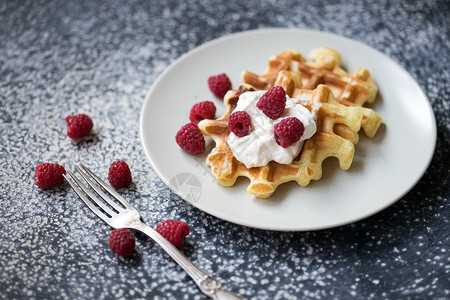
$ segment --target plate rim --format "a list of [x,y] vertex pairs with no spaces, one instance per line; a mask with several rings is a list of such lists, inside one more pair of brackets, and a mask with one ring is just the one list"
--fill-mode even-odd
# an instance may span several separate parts
[[[147,158],[153,170],[169,189],[190,205],[192,205],[203,212],[223,220],[242,226],[265,230],[276,231],[291,231],[296,232],[321,230],[334,228],[354,223],[374,215],[384,210],[401,199],[412,190],[423,177],[430,165],[436,151],[437,135],[437,127],[435,115],[430,101],[427,96],[422,87],[408,71],[396,61],[380,51],[360,41],[356,40],[337,34],[325,31],[320,31],[312,29],[294,28],[260,28],[223,35],[208,41],[187,51],[172,61],[156,79],[152,84],[145,97],[140,112],[139,127],[140,140]],[[285,32],[291,31],[300,34],[316,34],[327,37],[344,40],[350,43],[355,43],[374,50],[402,70],[417,87],[425,101],[431,121],[431,126],[433,142],[430,150],[430,154],[427,159],[415,180],[411,182],[405,190],[396,197],[387,202],[376,209],[361,215],[343,221],[333,222],[329,224],[312,226],[306,228],[278,226],[267,226],[239,219],[233,216],[224,217],[218,213],[216,209],[210,209],[206,210],[200,207],[193,202],[186,200],[183,195],[173,188],[165,177],[161,173],[158,169],[150,153],[145,141],[143,129],[144,121],[144,113],[147,107],[151,102],[150,97],[159,84],[171,70],[187,57],[208,47],[217,43],[243,36],[257,34],[266,34],[280,32]]]

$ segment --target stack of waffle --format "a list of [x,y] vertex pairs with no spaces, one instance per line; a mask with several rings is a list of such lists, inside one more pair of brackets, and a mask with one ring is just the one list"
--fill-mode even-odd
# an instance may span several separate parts
[[[239,176],[249,177],[250,181],[247,191],[259,198],[266,198],[272,195],[278,186],[284,182],[295,181],[302,186],[307,186],[311,180],[319,180],[322,175],[322,162],[327,158],[332,156],[337,158],[342,169],[346,170],[350,167],[354,157],[355,145],[359,140],[359,132],[361,128],[370,139],[375,135],[381,123],[381,117],[372,109],[363,107],[365,103],[371,104],[376,99],[377,87],[366,69],[359,67],[351,75],[340,68],[341,57],[339,53],[332,49],[323,47],[312,51],[308,57],[310,61],[306,61],[300,53],[291,49],[271,58],[264,74],[259,75],[246,71],[241,74],[243,84],[234,90],[230,90],[223,98],[227,111],[221,118],[214,120],[204,120],[199,123],[199,127],[204,135],[210,136],[215,142],[215,146],[207,158],[206,162],[219,183],[224,186],[232,186]],[[236,106],[240,95],[246,91],[267,90],[274,86],[282,86],[286,91],[288,96],[296,99],[316,116],[317,131],[310,139],[306,140],[300,153],[290,164],[282,164],[272,161],[265,166],[248,168],[236,158],[226,142],[230,132],[228,128],[228,119]]]

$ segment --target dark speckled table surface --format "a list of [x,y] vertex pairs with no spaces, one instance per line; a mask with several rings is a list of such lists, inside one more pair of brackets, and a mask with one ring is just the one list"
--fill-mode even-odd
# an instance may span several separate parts
[[[66,182],[57,188],[44,190],[36,186],[33,179],[35,166],[43,162],[55,162],[73,170],[73,162],[88,161],[95,171],[107,170],[113,160],[126,160],[132,168],[133,184],[122,192],[142,213],[143,218],[153,227],[160,220],[172,218],[187,222],[192,229],[183,252],[205,271],[217,277],[228,288],[248,299],[450,299],[449,176],[450,115],[450,2],[434,0],[426,1],[205,1],[44,1],[38,0],[16,1],[2,0],[0,8],[0,299],[205,299],[193,282],[160,248],[141,235],[137,235],[137,254],[127,259],[119,258],[108,247],[107,239],[110,229],[89,211]],[[437,129],[436,150],[428,170],[414,188],[395,204],[364,220],[340,227],[310,232],[288,232],[266,231],[237,225],[206,214],[178,197],[159,179],[147,160],[139,136],[139,116],[146,94],[159,75],[180,55],[212,39],[247,30],[274,27],[302,28],[329,32],[361,41],[387,55],[406,69],[424,90],[436,115]],[[82,112],[89,114],[95,122],[93,138],[76,143],[66,136],[65,116]]]

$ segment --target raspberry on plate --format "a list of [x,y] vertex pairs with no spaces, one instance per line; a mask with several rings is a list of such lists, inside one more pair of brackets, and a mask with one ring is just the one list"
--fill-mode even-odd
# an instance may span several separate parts
[[108,180],[113,187],[117,189],[121,188],[126,187],[130,184],[132,180],[131,173],[130,169],[127,163],[123,161],[116,161],[111,164],[111,165],[109,169],[108,178]]
[[216,108],[213,102],[209,101],[205,101],[197,103],[192,107],[192,108],[190,112],[189,118],[191,122],[197,125],[201,120],[206,119],[214,119],[216,111]]
[[185,223],[177,220],[165,220],[157,225],[156,231],[159,233],[176,247],[180,248],[184,245],[185,237],[189,234],[190,230],[189,226]]
[[221,74],[209,77],[208,80],[208,85],[210,89],[215,96],[219,98],[223,98],[227,91],[231,89],[232,85],[230,80],[226,74],[225,73],[221,73]]
[[179,146],[184,150],[193,155],[197,154],[205,150],[205,140],[203,135],[197,125],[192,123],[188,123],[179,130],[176,135],[176,141]]
[[274,120],[280,117],[283,112],[285,108],[286,102],[286,93],[283,88],[279,86],[275,86],[270,89],[265,93],[261,96],[256,105],[256,107],[262,111],[266,116]]
[[135,246],[135,238],[132,232],[126,228],[119,228],[121,229],[116,229],[111,232],[109,238],[108,243],[112,251],[121,256],[125,257],[129,256],[133,253]]
[[304,130],[304,126],[302,122],[297,118],[293,117],[289,117],[282,120],[274,125],[274,136],[277,142],[281,147],[286,148],[298,141],[303,134]]
[[233,132],[236,136],[241,137],[248,135],[251,131],[252,127],[252,123],[250,115],[244,111],[238,111],[233,113],[232,113],[230,117],[228,122],[228,126],[229,130]]
[[70,138],[77,139],[89,134],[93,127],[93,122],[91,118],[85,114],[77,114],[79,115],[70,116],[66,117],[67,129],[67,134]]
[[34,178],[35,178],[35,182],[39,187],[46,188],[50,188],[61,184],[64,180],[63,174],[66,174],[64,167],[58,164],[54,163],[43,163],[36,166]]

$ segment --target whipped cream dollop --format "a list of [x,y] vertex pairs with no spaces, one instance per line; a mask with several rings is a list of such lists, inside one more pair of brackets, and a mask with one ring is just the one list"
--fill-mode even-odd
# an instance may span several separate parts
[[[240,111],[244,111],[250,115],[252,123],[252,129],[249,135],[242,137],[238,137],[232,131],[228,137],[227,142],[237,160],[243,163],[247,168],[265,166],[268,162],[273,161],[283,164],[289,164],[301,151],[304,141],[312,137],[317,130],[315,116],[305,107],[298,103],[298,100],[286,96],[286,105],[283,113],[278,119],[273,120],[266,116],[256,105],[259,99],[266,91],[253,91],[244,93],[240,96],[236,107],[233,112]],[[281,147],[276,141],[274,135],[274,125],[284,119],[290,117],[296,117],[304,124],[304,133],[296,143],[286,148]]]

